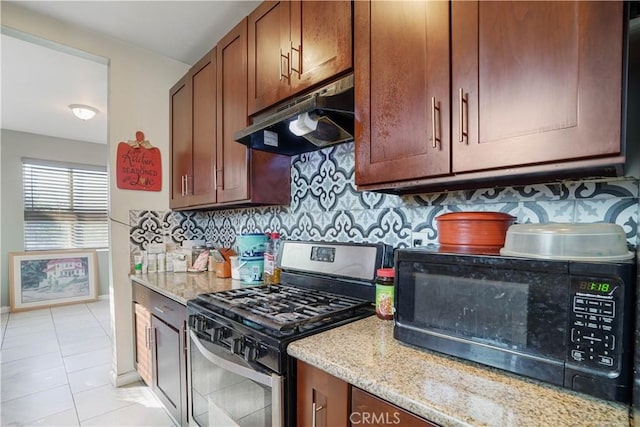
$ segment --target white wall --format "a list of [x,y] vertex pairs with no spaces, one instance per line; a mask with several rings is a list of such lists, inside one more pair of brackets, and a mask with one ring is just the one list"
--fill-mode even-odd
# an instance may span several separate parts
[[[168,210],[169,116],[169,88],[189,69],[188,65],[107,37],[36,14],[12,3],[1,2],[1,21],[3,26],[9,27],[101,56],[109,59],[109,131],[108,144],[110,172],[115,169],[115,155],[118,142],[134,139],[136,130],[142,130],[149,141],[161,150],[163,166],[162,192],[147,192],[116,189],[115,174],[110,173],[110,215],[118,221],[128,224],[128,210]],[[131,295],[129,252],[129,227],[116,222],[110,222],[110,289],[114,344],[113,383],[120,385],[137,379],[134,364]]]
[[[8,252],[24,251],[24,219],[22,169],[22,157],[101,166],[107,166],[108,160],[108,147],[104,145],[51,137],[28,133],[2,129],[0,136],[1,168],[1,195],[2,217],[4,221],[0,222],[0,234],[3,244],[0,252],[2,271],[8,271]],[[98,251],[99,295],[105,295],[109,294],[108,251]],[[9,275],[1,275],[0,305],[3,309],[9,306]]]

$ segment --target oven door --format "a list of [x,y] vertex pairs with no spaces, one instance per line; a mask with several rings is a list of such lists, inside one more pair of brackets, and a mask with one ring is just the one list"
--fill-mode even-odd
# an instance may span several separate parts
[[284,426],[284,377],[270,372],[257,370],[242,359],[225,348],[199,337],[193,330],[189,330],[190,378],[190,390],[191,424],[203,427],[213,426]]

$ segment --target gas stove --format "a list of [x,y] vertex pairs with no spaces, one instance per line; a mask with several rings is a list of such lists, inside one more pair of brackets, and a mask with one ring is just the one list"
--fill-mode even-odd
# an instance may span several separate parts
[[[277,285],[240,286],[230,290],[200,295],[187,303],[190,342],[192,418],[200,425],[211,425],[213,412],[218,416],[226,410],[223,404],[211,406],[213,401],[211,390],[228,383],[229,371],[237,371],[235,381],[245,383],[246,387],[267,387],[273,396],[270,404],[250,414],[261,413],[265,420],[244,419],[239,415],[226,415],[235,423],[257,425],[295,425],[295,361],[286,354],[286,347],[290,342],[372,315],[375,296],[375,277],[377,268],[392,265],[392,251],[383,244],[359,244],[283,241],[278,263],[281,267],[281,283]],[[202,378],[217,379],[221,384],[201,384]],[[213,376],[205,370],[204,365],[219,372]],[[247,390],[238,390],[239,395],[247,394]],[[247,378],[253,382],[253,386],[246,382]]]

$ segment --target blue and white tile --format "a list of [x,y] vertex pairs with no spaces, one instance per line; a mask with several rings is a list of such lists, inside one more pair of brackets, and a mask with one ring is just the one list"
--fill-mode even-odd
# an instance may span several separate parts
[[574,181],[566,184],[569,189],[572,198],[579,199],[597,199],[620,198],[637,198],[639,194],[639,180],[632,178],[618,178],[620,179],[605,178],[605,179],[586,181]]
[[575,201],[564,200],[560,201],[553,201],[525,202],[519,203],[517,208],[511,213],[518,218],[517,223],[539,223],[556,222],[561,223],[574,222],[575,210]]
[[576,202],[576,222],[585,223],[604,222],[618,224],[624,229],[629,244],[636,246],[638,242],[637,239],[638,227],[639,205],[636,199],[626,198],[628,199],[598,199],[580,200]]
[[396,247],[401,242],[409,243],[411,236],[411,225],[409,221],[408,212],[403,209],[396,208],[392,209],[361,210],[354,212],[354,220],[360,230],[366,241],[374,243],[382,242]]

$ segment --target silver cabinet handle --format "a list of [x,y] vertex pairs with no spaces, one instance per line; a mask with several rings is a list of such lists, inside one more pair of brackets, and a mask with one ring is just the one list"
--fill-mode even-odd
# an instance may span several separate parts
[[302,57],[301,53],[302,47],[301,45],[298,45],[297,49],[293,47],[293,43],[294,42],[290,41],[291,60],[290,63],[294,62],[293,61],[293,51],[297,52],[298,58],[297,65],[297,69],[293,67],[293,65],[290,66],[290,69],[298,74],[298,78],[300,78],[302,73]]
[[437,128],[440,128],[437,125],[436,110],[440,113],[440,108],[437,103],[435,97],[432,97],[431,101],[431,110],[432,132],[432,147],[436,149],[441,140],[437,136]]
[[324,409],[325,409],[325,407],[321,405],[319,406],[318,407],[314,401],[312,404],[312,427],[316,427],[316,413]]
[[463,104],[467,102],[464,96],[463,88],[459,88],[459,141],[460,143],[464,142],[464,137],[468,137],[468,116],[467,119],[467,132],[464,131],[464,113],[465,109]]

